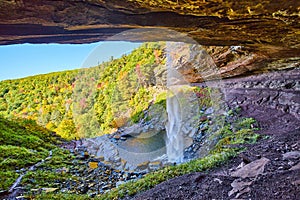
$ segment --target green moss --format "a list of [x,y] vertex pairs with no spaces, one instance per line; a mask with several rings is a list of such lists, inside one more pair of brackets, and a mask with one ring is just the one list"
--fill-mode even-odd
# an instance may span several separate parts
[[260,137],[261,136],[257,134],[254,132],[253,125],[257,122],[252,118],[241,118],[231,124],[226,124],[223,126],[216,132],[210,136],[209,140],[216,140],[218,141],[211,153],[220,152],[221,152],[230,148],[230,145],[242,144],[247,143],[255,143]]
[[50,194],[43,194],[36,197],[33,196],[32,198],[34,199],[45,200],[76,200],[74,199],[79,200],[88,200],[93,199],[87,195],[68,194],[60,194],[62,193],[56,194],[52,194],[48,193]]
[[217,139],[218,141],[217,145],[211,150],[208,156],[175,166],[171,166],[167,167],[155,172],[146,175],[145,177],[134,182],[130,182],[120,186],[119,188],[114,189],[110,192],[101,196],[96,199],[117,199],[122,198],[126,196],[131,196],[135,194],[149,189],[162,182],[178,176],[193,172],[199,172],[207,170],[220,165],[236,155],[244,148],[231,148],[230,145],[256,142],[260,135],[254,133],[252,129],[248,128],[256,121],[252,119],[246,118],[236,121],[237,130],[235,132],[231,130],[230,125],[226,123],[222,128],[213,135],[210,139]]
[[[39,126],[34,122],[29,120],[25,120],[17,119],[15,121],[11,121],[0,117],[0,166],[1,170],[0,177],[1,182],[0,186],[0,190],[5,190],[9,188],[13,183],[19,175],[16,171],[23,168],[27,168],[46,158],[49,154],[49,150],[56,147],[55,145],[59,139],[56,135],[53,134],[49,131]],[[62,150],[54,150],[55,153],[56,151],[63,152],[56,157],[58,163],[64,161],[61,159],[66,159],[61,154],[66,152]]]
[[68,170],[74,166],[75,165],[71,162],[74,160],[74,157],[69,151],[58,148],[56,148],[52,150],[52,158],[47,160],[42,164],[38,167],[38,170],[29,172],[25,175],[22,181],[22,184],[29,188],[54,187],[59,187],[58,183],[62,183],[66,181],[71,179],[76,180],[78,180],[78,177],[73,176],[69,173],[62,170],[63,168]]
[[59,186],[59,182],[61,183],[70,179],[70,178],[74,178],[70,175],[71,174],[58,172],[47,170],[37,170],[35,171],[31,171],[27,173],[24,177],[22,181],[22,184],[26,186],[26,188],[30,189],[34,188],[51,187]]
[[154,103],[155,104],[163,106],[164,109],[166,109],[167,92],[165,91],[163,92],[162,92],[157,95],[155,100]]
[[1,168],[0,175],[0,190],[4,190],[7,189],[12,186],[12,185],[18,177],[20,175],[14,171],[2,170]]
[[245,119],[241,119],[238,123],[238,128],[243,129],[251,129],[252,127],[256,123],[255,119],[251,118],[243,118]]
[[149,189],[162,182],[178,176],[193,172],[197,172],[204,171],[211,168],[219,165],[227,160],[231,157],[235,155],[235,151],[228,151],[226,152],[218,153],[205,157],[201,159],[194,160],[180,165],[174,166],[170,166],[158,171],[148,174],[144,177],[134,182],[130,182],[122,185],[114,189],[110,192],[103,195],[95,199],[116,199],[123,198],[128,195],[129,196],[135,195],[135,194]]
[[[162,182],[170,179],[175,177],[194,172],[201,172],[212,168],[220,165],[244,150],[242,146],[238,147],[232,145],[256,142],[260,135],[254,133],[253,129],[250,128],[255,124],[255,120],[247,118],[238,119],[234,122],[230,124],[225,121],[225,125],[221,122],[224,116],[219,118],[220,120],[215,123],[221,126],[223,124],[223,126],[208,139],[212,140],[216,140],[217,142],[215,146],[209,153],[207,156],[199,159],[193,160],[189,162],[174,166],[169,166],[154,172],[152,172],[146,175],[141,179],[135,181],[131,181],[119,186],[118,188],[114,188],[109,192],[105,194],[95,197],[95,199],[119,199],[123,198],[127,196],[132,196],[138,193],[152,188],[156,185]],[[65,195],[61,194],[41,194],[37,199],[57,199],[61,197],[68,199],[70,199],[74,196]],[[84,199],[88,197],[84,196],[76,196],[76,198],[80,198]]]
[[37,153],[32,150],[22,147],[7,145],[1,145],[0,148],[0,158],[1,160],[0,167],[2,170],[6,170],[10,169],[11,170],[16,169],[20,169],[31,165],[37,162],[46,157],[46,153],[42,151]]
[[57,148],[52,151],[53,153],[53,154],[52,158],[44,163],[45,164],[40,165],[41,168],[45,167],[49,169],[56,169],[64,167],[67,167],[72,165],[72,161],[75,157],[74,155],[70,154],[70,152],[69,151],[58,148]]

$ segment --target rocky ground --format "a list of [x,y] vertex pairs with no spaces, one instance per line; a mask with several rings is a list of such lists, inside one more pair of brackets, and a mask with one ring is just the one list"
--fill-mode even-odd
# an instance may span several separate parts
[[[160,184],[152,189],[126,199],[256,199],[300,199],[300,157],[299,84],[297,77],[300,73],[299,69],[283,73],[273,73],[265,75],[260,75],[227,81],[223,86],[226,102],[232,107],[239,106],[244,117],[252,117],[256,119],[260,128],[257,132],[263,136],[259,143],[243,145],[248,149],[219,168],[203,173],[194,173],[175,178]],[[140,170],[124,169],[126,163],[122,163],[122,159],[115,156],[113,151],[109,152],[114,161],[99,155],[103,150],[97,145],[91,145],[98,140],[89,140],[82,141],[72,141],[62,146],[70,150],[76,156],[68,168],[61,168],[60,174],[67,173],[79,177],[80,179],[61,182],[57,182],[57,186],[50,188],[44,188],[44,191],[70,192],[76,194],[87,194],[92,197],[105,192],[129,180],[141,178],[144,173],[149,171],[151,166],[155,168],[163,166],[161,162],[155,163],[145,162],[139,164]],[[213,116],[215,112],[214,108],[208,107],[200,111],[204,114],[200,117],[201,123],[198,132],[191,138],[192,144],[185,149],[186,154],[193,157],[195,153],[199,153],[201,148],[204,136],[209,132],[207,126],[214,127]],[[106,150],[110,150],[111,146],[120,144],[131,139],[124,138],[130,130],[123,130],[121,134],[115,134],[105,138],[109,141],[113,143],[103,143],[108,146]],[[89,152],[84,146],[88,147],[97,146],[92,157],[93,151]],[[43,189],[31,190],[34,194],[42,192]],[[120,164],[121,168],[117,169],[111,164]],[[10,195],[17,197],[18,193]]]
[[[62,192],[69,192],[77,194],[87,194],[91,197],[94,197],[95,195],[102,194],[110,190],[127,181],[140,178],[145,174],[134,171],[129,171],[119,170],[112,167],[111,163],[105,162],[104,157],[95,157],[89,154],[86,147],[79,145],[74,149],[71,144],[70,147],[66,146],[62,147],[68,149],[77,157],[72,161],[73,165],[69,169],[65,169],[67,173],[80,177],[79,181],[72,180],[61,183],[60,182],[59,189]],[[78,141],[73,141],[74,143],[78,143]],[[71,143],[66,143],[68,145]]]
[[[252,145],[246,144],[247,150],[221,167],[204,173],[194,173],[175,178],[160,184],[150,190],[126,199],[295,199],[299,199],[300,189],[300,129],[287,132],[284,134],[270,134],[272,126],[267,128],[266,126],[259,132],[263,133],[265,129],[269,135],[257,143]],[[111,189],[128,180],[135,179],[142,177],[142,173],[131,172],[113,169],[108,165],[103,164],[103,157],[94,158],[89,155],[84,147],[80,145],[80,141],[74,141],[70,143],[66,143],[63,147],[71,150],[76,157],[68,168],[62,168],[60,173],[68,173],[82,177],[76,181],[72,180],[64,182],[58,183],[59,187],[45,188],[45,192],[53,192],[52,190],[64,192],[72,192],[76,194],[87,194],[91,197],[95,196]],[[30,191],[34,193],[39,193],[43,190],[36,190]]]
[[254,145],[249,146],[247,151],[243,153],[223,166],[206,173],[195,173],[181,176],[158,185],[154,188],[133,198],[137,200],[140,199],[295,199],[299,199],[300,191],[300,130],[296,130],[286,134],[278,135],[265,139]]
[[292,71],[281,73],[279,72],[225,81],[223,88],[227,102],[232,106],[239,105],[242,109],[242,116],[254,117],[258,122],[261,129],[257,132],[267,137],[252,145],[246,145],[247,150],[224,165],[218,168],[205,173],[194,173],[181,176],[160,184],[150,190],[128,199],[203,199],[289,199],[295,200],[300,199],[300,132],[299,109],[299,97],[298,78],[299,70],[292,70]]
[[[102,194],[110,190],[127,181],[143,177],[143,173],[125,171],[112,168],[111,166],[104,163],[104,158],[95,158],[89,155],[85,147],[81,146],[74,148],[76,141],[71,141],[62,145],[62,148],[70,150],[72,155],[74,155],[73,159],[64,162],[68,162],[68,166],[54,170],[56,174],[61,176],[68,175],[70,179],[61,180],[58,177],[54,183],[52,179],[47,182],[47,180],[43,183],[44,187],[37,186],[35,187],[29,187],[25,184],[19,182],[13,190],[9,193],[5,192],[1,193],[0,199],[28,199],[27,197],[32,197],[43,192],[49,193],[50,192],[59,192],[77,194],[86,194],[90,197],[93,197],[99,194]],[[48,165],[38,166],[40,164],[37,164],[28,171],[45,171],[45,173],[50,172]],[[40,177],[36,176],[29,180],[34,185]],[[51,155],[47,158],[41,162],[47,162],[51,160]]]

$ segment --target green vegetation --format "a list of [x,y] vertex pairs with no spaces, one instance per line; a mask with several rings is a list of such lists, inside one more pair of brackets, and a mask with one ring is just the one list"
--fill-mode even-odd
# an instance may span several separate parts
[[[117,128],[144,120],[149,120],[150,114],[144,115],[147,109],[152,113],[162,112],[162,108],[166,109],[167,92],[164,87],[163,68],[165,64],[164,43],[146,43],[129,54],[92,68],[54,73],[15,80],[0,81],[0,133],[0,164],[1,168],[0,177],[0,190],[7,190],[23,171],[40,161],[46,159],[36,170],[28,172],[24,177],[21,184],[26,190],[44,188],[56,188],[69,181],[77,182],[81,178],[66,172],[67,170],[80,169],[81,161],[75,162],[73,154],[55,146],[63,140],[52,132],[56,132],[61,136],[68,139],[76,137],[91,137],[109,133]],[[209,131],[208,141],[214,146],[207,156],[182,164],[174,166],[169,166],[146,175],[141,179],[124,184],[113,190],[95,198],[102,199],[117,199],[147,190],[162,182],[187,173],[204,171],[223,163],[244,149],[241,144],[254,142],[260,137],[252,131],[255,122],[252,118],[238,119],[229,123],[224,116],[220,116],[219,121],[214,122],[217,126],[217,131]],[[219,96],[214,89],[193,87],[192,90],[199,99],[199,106],[211,107]],[[33,193],[30,197],[40,199],[92,199],[84,195],[45,193],[37,196]],[[47,159],[51,150],[52,154],[51,159]],[[230,111],[228,115],[234,115],[234,111]],[[198,119],[205,114],[199,113]]]
[[148,174],[145,177],[134,182],[130,182],[120,186],[119,188],[114,189],[110,192],[99,197],[99,199],[115,199],[122,198],[128,195],[131,196],[143,191],[150,189],[156,185],[162,182],[178,176],[193,172],[199,172],[207,170],[220,164],[225,162],[231,157],[235,155],[235,152],[230,152],[216,153],[208,156],[201,159],[195,160],[182,164],[175,166],[170,166],[166,167],[161,170]]
[[[221,95],[219,91],[220,90],[210,88],[208,87],[203,88],[199,87],[193,87],[193,91],[196,95],[198,97],[199,103],[200,106],[204,106],[209,107],[213,105],[213,103],[212,101],[214,97],[215,96],[216,96],[220,97]],[[218,101],[217,99],[216,99],[213,100]],[[216,95],[213,94],[218,94]],[[213,96],[211,95],[215,95]]]
[[[123,198],[127,196],[132,196],[138,193],[152,188],[156,185],[162,182],[178,176],[193,172],[201,172],[212,168],[218,166],[227,161],[231,158],[235,156],[245,148],[239,147],[231,147],[230,145],[236,144],[253,143],[259,138],[259,135],[254,133],[251,128],[255,121],[251,118],[246,118],[244,119],[237,119],[234,123],[235,131],[232,130],[227,122],[224,126],[211,137],[212,141],[216,136],[219,139],[217,145],[210,152],[207,156],[199,159],[193,160],[189,162],[178,165],[173,166],[169,166],[157,171],[149,173],[142,178],[138,180],[129,182],[119,186],[118,188],[113,189],[109,192],[100,196],[95,197],[95,199],[118,199]],[[75,197],[69,194],[43,194],[37,198],[41,199],[71,199]],[[89,199],[85,196],[79,196],[75,198],[84,199]]]
[[[7,118],[22,118],[36,121],[40,125],[54,131],[63,129],[64,122],[72,119],[72,114],[70,109],[72,98],[72,85],[78,72],[78,70],[71,71],[59,72],[43,75],[34,76],[26,78],[14,80],[9,80],[0,82],[0,91],[3,91],[0,95],[0,115]],[[67,137],[66,132],[60,131],[60,135]]]
[[[175,166],[169,166],[162,169],[158,171],[148,174],[143,178],[134,182],[130,182],[119,187],[106,194],[102,195],[99,199],[115,199],[122,198],[129,195],[130,196],[142,191],[149,189],[162,182],[178,176],[193,172],[199,172],[207,170],[217,166],[223,163],[229,159],[233,157],[243,149],[241,148],[232,148],[228,145],[232,144],[236,144],[251,143],[256,141],[259,137],[259,135],[254,133],[250,127],[255,121],[251,119],[246,118],[235,122],[237,130],[234,132],[228,128],[229,124],[225,124],[225,126],[217,133],[220,138],[218,143],[215,148],[212,149],[208,156]],[[249,129],[245,129],[242,127],[249,127]],[[232,140],[228,140],[229,137]]]
[[[59,183],[72,180],[76,181],[80,178],[69,173],[65,173],[68,169],[80,166],[80,164],[75,164],[72,162],[75,157],[68,151],[56,146],[64,141],[50,131],[38,125],[33,120],[23,120],[17,119],[13,122],[0,117],[0,165],[1,169],[0,176],[0,191],[4,190],[8,190],[21,174],[27,172],[20,183],[28,192],[32,189],[49,188],[54,188],[59,187]],[[29,172],[29,168],[37,163],[41,162],[43,160],[45,161],[34,170]],[[52,156],[48,158],[51,150]]]
[[16,170],[25,169],[44,159],[49,155],[49,151],[56,148],[56,144],[60,143],[61,140],[51,132],[35,124],[35,122],[31,120],[17,120],[16,119],[17,123],[4,119],[0,117],[0,165],[1,169],[0,176],[0,190],[4,190],[11,186],[21,172],[17,173]]
[[70,173],[66,173],[66,170],[73,166],[72,160],[74,160],[74,157],[69,151],[58,148],[56,148],[52,150],[53,154],[51,158],[47,160],[36,169],[38,170],[28,172],[24,177],[22,181],[22,183],[25,187],[25,188],[29,190],[33,188],[44,188],[59,187],[59,183],[61,183],[68,180],[76,180],[79,178],[74,176],[73,177]]
[[104,69],[110,68],[107,70],[103,71],[99,80],[101,83],[98,87],[98,91],[95,106],[95,111],[100,124],[100,129],[105,132],[112,128],[117,128],[131,122],[138,122],[143,116],[142,112],[148,108],[151,100],[155,98],[157,89],[153,86],[159,86],[158,79],[161,78],[155,75],[155,71],[163,66],[164,66],[164,59],[163,52],[164,44],[158,43],[147,43],[135,50],[129,55],[113,61],[106,67]]
[[0,82],[0,116],[7,118],[21,118],[34,120],[40,125],[50,130],[55,132],[64,138],[73,139],[76,137],[90,137],[97,136],[112,132],[114,129],[129,123],[138,122],[143,116],[142,111],[149,107],[150,102],[157,94],[157,89],[153,86],[162,87],[161,76],[156,76],[155,72],[162,69],[165,63],[164,52],[164,43],[145,43],[128,55],[123,55],[120,59],[115,59],[92,68],[52,73],[14,80],[8,80]]
[[80,200],[89,200],[94,198],[89,197],[86,195],[70,194],[64,194],[60,193],[58,194],[54,194],[48,193],[50,194],[46,194],[40,195],[35,198],[32,199],[47,200],[75,200],[73,199]]
[[[217,132],[210,136],[210,140],[216,140],[218,141],[211,153],[218,153],[230,150],[230,146],[233,145],[248,143],[254,143],[259,139],[260,135],[253,133],[254,129],[252,127],[253,125],[256,121],[252,118],[244,118],[240,119],[237,119],[237,121],[233,123],[229,124],[228,123],[226,124],[220,129]],[[231,127],[235,127],[235,131],[233,131]]]

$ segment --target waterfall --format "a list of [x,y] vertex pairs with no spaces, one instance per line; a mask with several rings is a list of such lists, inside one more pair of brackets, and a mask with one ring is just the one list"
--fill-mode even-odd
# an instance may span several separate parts
[[196,133],[197,129],[197,120],[194,116],[199,112],[198,105],[193,97],[193,93],[189,85],[175,85],[168,87],[169,93],[167,100],[167,109],[168,121],[166,125],[167,140],[166,141],[166,150],[169,162],[173,162],[180,163],[184,161],[184,149],[191,145],[192,141],[193,141],[192,136]]
[[167,60],[166,64],[167,68],[167,82],[168,94],[166,102],[167,106],[167,111],[168,121],[166,125],[166,131],[167,135],[166,142],[166,151],[169,162],[173,162],[180,163],[184,161],[184,149],[188,147],[192,144],[193,140],[193,135],[197,132],[196,125],[198,121],[194,118],[199,112],[198,100],[195,95],[190,84],[186,81],[182,75],[178,70],[177,67],[182,65],[183,60],[185,59],[189,60],[190,46],[187,44],[177,42],[177,43],[168,42],[166,46],[167,52]]
[[[166,143],[166,150],[169,162],[183,162],[183,152],[184,148],[183,143],[183,136],[181,131],[182,125],[181,107],[180,104],[179,100],[176,95],[176,93],[174,93],[169,95],[167,99],[167,107],[168,121],[166,125],[167,140]],[[172,91],[178,91],[178,86],[172,86]]]
[[167,82],[168,94],[166,102],[167,110],[168,121],[166,125],[166,131],[167,135],[166,144],[166,151],[169,162],[174,162],[178,163],[183,162],[184,154],[183,155],[184,147],[184,138],[182,130],[184,118],[184,105],[183,103],[184,99],[182,91],[184,87],[188,85],[182,76],[173,66],[177,56],[173,54],[178,52],[173,52],[175,45],[179,45],[177,43],[167,42],[167,51],[169,51],[167,58]]

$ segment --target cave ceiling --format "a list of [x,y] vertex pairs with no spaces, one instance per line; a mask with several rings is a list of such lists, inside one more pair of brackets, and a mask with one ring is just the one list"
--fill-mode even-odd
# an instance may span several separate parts
[[[96,42],[106,40],[125,40],[134,42],[168,40],[184,41],[183,37],[173,35],[172,30],[183,34],[204,46],[210,51],[211,46],[227,47],[234,46],[243,46],[243,54],[249,54],[253,55],[248,64],[259,63],[264,64],[264,68],[270,68],[270,63],[277,63],[274,68],[279,68],[278,63],[281,67],[292,66],[299,66],[300,48],[299,40],[300,36],[300,0],[283,1],[273,0],[239,0],[229,0],[225,1],[219,0],[141,0],[1,0],[0,5],[0,45],[5,45],[27,43],[72,43],[79,44]],[[172,31],[162,31],[157,34],[149,34],[136,31],[131,31],[129,36],[125,34],[120,38],[113,36],[135,29],[149,30],[154,29],[163,29]],[[217,49],[221,54],[215,55],[216,63],[228,60],[227,50]],[[229,62],[237,61],[240,57],[233,60],[231,55]]]

